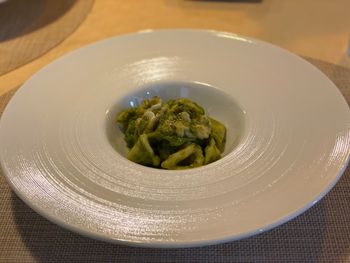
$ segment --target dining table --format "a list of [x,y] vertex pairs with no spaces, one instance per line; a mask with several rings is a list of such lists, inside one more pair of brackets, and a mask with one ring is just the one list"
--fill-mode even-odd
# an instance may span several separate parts
[[[350,102],[350,21],[349,17],[350,1],[346,0],[327,1],[281,0],[152,0],[148,1],[134,0],[66,0],[56,1],[42,0],[30,1],[9,0],[0,2],[0,116],[4,111],[7,104],[22,85],[41,69],[57,59],[77,49],[100,40],[128,34],[164,29],[195,29],[220,31],[265,41],[294,53],[320,70],[335,84],[348,103]],[[293,219],[275,228],[247,238],[207,246],[175,248],[153,248],[137,247],[105,242],[80,235],[55,224],[37,213],[24,203],[11,188],[0,169],[0,262],[350,262],[350,169],[346,168],[341,178],[327,195],[305,212]]]

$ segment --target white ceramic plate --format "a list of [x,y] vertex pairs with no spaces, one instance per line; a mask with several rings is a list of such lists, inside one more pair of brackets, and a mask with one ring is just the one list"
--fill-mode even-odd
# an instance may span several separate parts
[[[115,37],[86,47],[65,56],[44,68],[23,85],[8,105],[1,119],[0,134],[2,169],[13,190],[34,210],[57,224],[87,236],[112,242],[155,247],[179,247],[211,244],[246,237],[274,227],[300,214],[321,199],[334,185],[346,167],[349,155],[349,132],[350,116],[347,104],[334,84],[317,69],[297,56],[267,43],[222,32],[186,30],[166,30]],[[165,99],[177,96],[188,97],[202,104],[210,115],[224,122],[228,128],[228,140],[225,155],[221,160],[201,168],[181,171],[167,171],[144,167],[122,157],[126,150],[122,137],[114,122],[116,112],[156,93]]]

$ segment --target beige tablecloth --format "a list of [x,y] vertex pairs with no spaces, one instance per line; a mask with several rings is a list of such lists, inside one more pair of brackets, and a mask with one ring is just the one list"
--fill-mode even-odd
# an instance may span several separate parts
[[35,59],[57,45],[61,42],[76,29],[85,18],[91,9],[94,0],[61,0],[57,1],[43,0],[28,1],[18,0],[10,0],[0,4],[0,75],[6,73]]
[[[175,249],[156,249],[136,248],[106,243],[83,237],[59,227],[48,221],[33,211],[20,200],[11,190],[1,173],[0,178],[0,262],[270,262],[350,262],[350,169],[348,168],[343,176],[332,191],[320,202],[299,217],[281,226],[257,236],[229,243],[199,248]],[[350,98],[350,70],[331,64],[315,60],[307,59],[332,79],[346,98],[349,104]],[[0,113],[4,107],[14,92],[14,90],[0,97]]]

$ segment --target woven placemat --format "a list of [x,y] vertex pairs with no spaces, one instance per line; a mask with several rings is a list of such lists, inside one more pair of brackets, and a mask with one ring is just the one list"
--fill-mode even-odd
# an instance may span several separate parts
[[[306,212],[295,219],[279,227],[259,235],[242,240],[219,245],[198,248],[176,249],[158,249],[136,248],[106,243],[83,237],[59,227],[40,216],[23,203],[11,190],[2,175],[0,175],[0,262],[270,262],[350,262],[350,168],[348,168],[342,178],[326,197]],[[350,99],[350,70],[329,63],[308,59],[334,81],[349,103]],[[12,91],[0,97],[0,113],[14,93]]]
[[26,1],[20,0],[9,0],[0,4],[0,75],[1,75],[29,62],[43,54],[57,45],[76,29],[85,18],[89,12],[93,4],[94,0],[61,0],[57,1],[43,0]]

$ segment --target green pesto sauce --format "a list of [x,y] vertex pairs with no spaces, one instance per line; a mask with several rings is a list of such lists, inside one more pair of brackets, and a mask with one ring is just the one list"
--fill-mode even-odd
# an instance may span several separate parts
[[132,161],[147,166],[166,169],[184,169],[198,167],[215,161],[221,158],[221,154],[224,150],[226,138],[226,129],[224,125],[218,121],[207,116],[203,108],[196,103],[188,99],[184,98],[170,100],[165,103],[158,97],[144,100],[139,107],[122,110],[117,116],[117,122],[121,125],[129,151],[127,158]]

